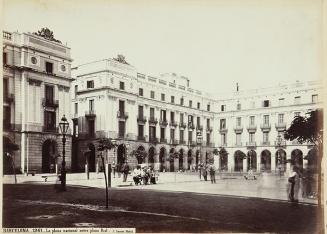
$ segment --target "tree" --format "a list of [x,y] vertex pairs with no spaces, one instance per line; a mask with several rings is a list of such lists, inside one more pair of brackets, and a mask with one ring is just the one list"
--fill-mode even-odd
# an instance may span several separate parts
[[323,142],[323,109],[316,109],[318,110],[311,111],[306,114],[306,116],[296,116],[292,122],[290,127],[285,131],[284,138],[287,140],[296,140],[300,143],[310,143],[314,145],[314,147],[317,151],[316,157],[318,177],[318,204],[321,205],[321,170]]
[[138,162],[138,164],[139,164],[143,163],[145,158],[146,158],[147,154],[145,150],[143,149],[138,148],[137,150],[133,150],[130,154],[131,156],[135,156]]
[[179,156],[178,152],[174,151],[174,152],[169,153],[169,158],[168,156],[167,160],[173,162],[175,158],[176,159],[180,157]]

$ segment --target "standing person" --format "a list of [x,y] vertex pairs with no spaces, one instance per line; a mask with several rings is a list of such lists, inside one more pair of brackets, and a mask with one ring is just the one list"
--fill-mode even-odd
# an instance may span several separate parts
[[208,170],[207,172],[208,169],[206,164],[205,163],[202,167],[202,173],[205,181],[207,181],[207,176]]
[[115,178],[116,170],[116,165],[114,160],[112,164],[113,177]]
[[141,178],[142,180],[141,171],[141,167],[140,165],[136,165],[138,166],[134,169],[133,174],[133,178],[135,185],[141,184]]
[[297,172],[297,167],[295,166],[293,166],[292,170],[289,175],[288,180],[288,197],[290,201],[294,202],[298,202],[299,183],[299,176]]
[[216,169],[214,165],[212,163],[209,167],[209,171],[210,175],[211,183],[216,183],[215,174]]
[[123,182],[126,182],[127,181],[127,177],[129,172],[129,164],[128,166],[127,162],[125,162],[122,167],[123,178]]
[[201,181],[201,176],[203,168],[203,164],[201,162],[199,165],[199,175]]

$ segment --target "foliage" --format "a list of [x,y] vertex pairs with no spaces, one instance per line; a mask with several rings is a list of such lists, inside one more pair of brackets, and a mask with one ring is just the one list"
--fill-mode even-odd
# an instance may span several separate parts
[[112,143],[112,139],[110,138],[102,138],[99,140],[99,144],[97,150],[100,151],[104,151],[113,149],[116,146]]
[[169,153],[169,154],[168,160],[171,161],[175,161],[173,160],[179,158],[179,153],[175,151],[176,152],[173,152]]
[[137,158],[138,162],[143,162],[144,160],[147,156],[147,152],[143,150],[139,149],[135,150],[133,150],[130,154],[131,156],[135,156]]
[[323,135],[323,110],[319,109],[309,112],[308,112],[306,116],[296,116],[292,122],[291,125],[286,131],[284,135],[285,139],[290,140],[294,140],[296,139],[301,144],[305,142],[311,143],[317,146],[322,145]]

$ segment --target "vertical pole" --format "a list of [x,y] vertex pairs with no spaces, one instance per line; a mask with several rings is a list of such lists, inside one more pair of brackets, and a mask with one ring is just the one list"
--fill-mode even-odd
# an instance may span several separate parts
[[[108,208],[108,186],[107,181],[106,170],[104,170],[105,183],[106,189],[106,208]],[[102,152],[101,154],[102,164],[104,168],[105,166],[104,161],[104,157],[102,156]]]
[[62,164],[61,177],[61,181],[62,191],[66,191],[66,178],[65,163],[66,165],[65,160],[65,148],[66,138],[64,133],[63,135],[62,141],[63,145],[63,157]]
[[108,164],[108,186],[110,189],[111,185],[111,164]]

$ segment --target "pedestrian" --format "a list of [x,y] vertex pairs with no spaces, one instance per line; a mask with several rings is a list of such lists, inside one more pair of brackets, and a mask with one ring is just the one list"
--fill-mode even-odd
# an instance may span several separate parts
[[200,162],[199,169],[199,175],[201,181],[201,176],[203,168],[203,164],[201,163]]
[[116,170],[116,165],[114,160],[112,164],[113,177],[115,178]]
[[118,178],[122,177],[121,176],[121,165],[122,164],[118,163],[116,165],[116,171],[118,174]]
[[208,171],[207,172],[208,168],[206,164],[205,163],[202,167],[202,173],[205,181],[207,181],[207,177]]
[[298,202],[299,183],[299,177],[298,170],[296,166],[293,166],[292,170],[289,175],[288,180],[288,199],[293,202]]
[[135,185],[141,184],[141,178],[142,180],[141,171],[141,167],[140,165],[136,165],[138,166],[134,169],[133,174],[133,178]]
[[212,163],[209,167],[209,171],[210,175],[211,183],[216,183],[215,174],[216,169],[214,165]]
[[122,167],[121,173],[122,171],[123,175],[123,182],[126,182],[127,181],[127,177],[129,173],[129,164],[128,166],[127,162],[125,162]]

